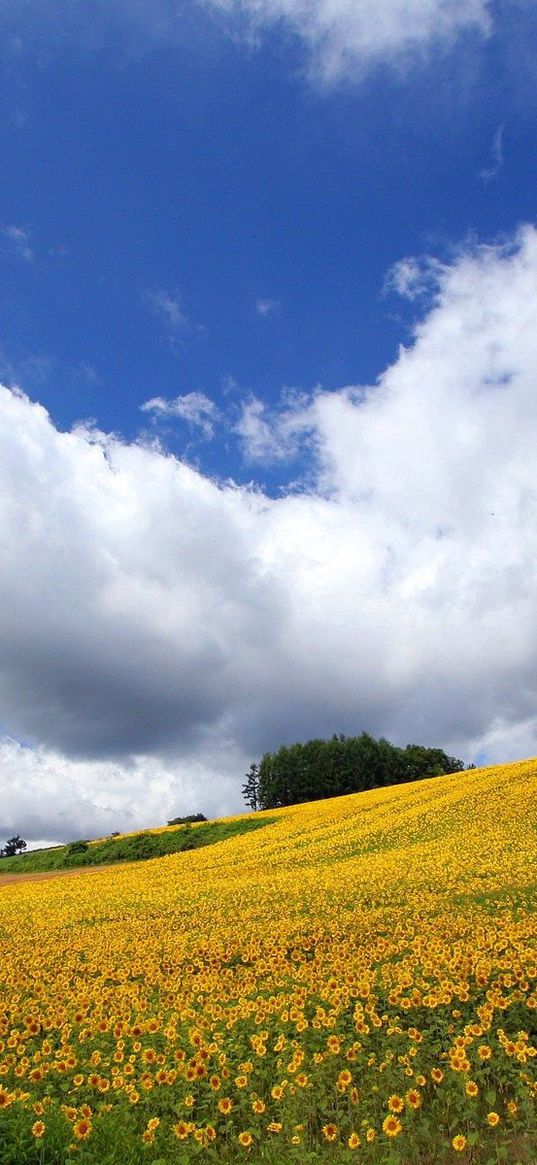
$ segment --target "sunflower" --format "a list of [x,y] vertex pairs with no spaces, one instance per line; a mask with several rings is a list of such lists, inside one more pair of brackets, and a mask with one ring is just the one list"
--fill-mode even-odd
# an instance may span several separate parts
[[85,1118],[83,1118],[74,1125],[73,1131],[75,1136],[78,1140],[85,1140],[91,1134],[91,1124],[89,1120]]
[[410,1089],[406,1094],[405,1098],[408,1105],[412,1108],[417,1109],[421,1106],[422,1100],[421,1093],[416,1089]]
[[400,1120],[392,1114],[391,1114],[384,1119],[382,1127],[384,1132],[390,1137],[394,1137],[400,1134],[402,1130],[402,1125]]
[[333,1142],[337,1139],[338,1135],[338,1128],[334,1123],[329,1123],[322,1127],[322,1131],[325,1138],[328,1142]]
[[183,1121],[178,1121],[173,1127],[173,1132],[175,1136],[179,1139],[186,1139],[189,1131],[187,1123]]

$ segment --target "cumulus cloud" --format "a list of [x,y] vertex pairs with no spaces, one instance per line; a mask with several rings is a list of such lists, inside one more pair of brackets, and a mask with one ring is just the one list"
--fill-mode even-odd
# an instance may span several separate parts
[[311,429],[311,422],[307,405],[307,398],[303,395],[285,396],[285,406],[280,409],[269,409],[262,400],[252,394],[240,405],[240,414],[234,426],[234,431],[239,437],[246,462],[265,464],[292,460],[301,449]]
[[[105,761],[73,761],[58,753],[42,748],[33,749],[7,737],[0,741],[0,789],[10,792],[0,802],[0,841],[17,833],[34,842],[39,841],[46,843],[109,835],[114,830],[129,831],[162,825],[176,816],[201,811],[217,816],[229,811],[229,806],[240,808],[236,774],[244,772],[244,759],[232,751],[219,761],[208,751],[203,761],[195,757],[183,758],[182,765],[153,757],[140,756],[128,764]],[[218,770],[218,783],[213,779]]]
[[39,837],[84,833],[76,802],[97,832],[123,827],[131,806],[135,824],[164,820],[181,799],[204,812],[238,807],[243,768],[267,748],[312,735],[368,730],[400,742],[439,744],[467,761],[505,759],[537,749],[537,405],[537,231],[529,225],[504,245],[472,247],[437,269],[436,285],[410,342],[374,384],[290,399],[279,417],[249,405],[262,448],[270,439],[262,422],[307,439],[308,476],[301,490],[273,499],[257,489],[221,484],[160,451],[89,431],[59,432],[42,406],[9,389],[0,392],[0,718],[5,732],[25,746],[7,744],[0,785],[5,827],[23,833],[28,819]]
[[214,436],[214,426],[220,416],[220,412],[214,402],[203,393],[194,391],[171,399],[164,398],[160,396],[152,398],[144,403],[141,407],[142,411],[152,413],[154,418],[165,417],[178,417],[186,421],[192,428],[200,430],[204,438],[210,441]]
[[353,79],[371,64],[386,61],[391,62],[419,54],[432,47],[451,42],[464,30],[473,29],[486,35],[491,27],[490,0],[408,0],[402,5],[399,0],[386,0],[380,5],[377,0],[207,0],[237,20],[249,20],[249,26],[262,30],[275,25],[282,25],[298,35],[305,44],[310,54],[313,72],[330,83],[344,76]]

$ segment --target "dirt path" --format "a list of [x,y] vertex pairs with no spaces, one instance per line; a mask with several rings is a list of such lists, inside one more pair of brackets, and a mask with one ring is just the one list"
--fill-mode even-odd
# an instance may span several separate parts
[[111,868],[110,864],[94,866],[85,866],[69,869],[61,869],[49,871],[34,872],[23,874],[0,874],[0,888],[22,882],[37,881],[83,873],[87,874],[94,873]]

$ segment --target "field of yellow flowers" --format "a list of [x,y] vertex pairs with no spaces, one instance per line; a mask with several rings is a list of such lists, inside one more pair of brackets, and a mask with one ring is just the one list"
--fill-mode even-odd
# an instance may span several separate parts
[[266,827],[215,846],[132,865],[0,887],[0,1160],[3,1165],[128,1165],[202,1162],[367,1162],[373,1165],[438,1165],[443,1162],[537,1162],[537,914],[534,907],[537,860],[537,760],[272,811]]

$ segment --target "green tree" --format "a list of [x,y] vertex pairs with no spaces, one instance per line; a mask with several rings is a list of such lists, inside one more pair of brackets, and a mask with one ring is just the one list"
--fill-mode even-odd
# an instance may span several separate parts
[[4,848],[2,852],[3,856],[8,857],[14,856],[27,848],[27,843],[18,834],[6,841]]
[[259,806],[259,766],[254,761],[251,765],[246,777],[245,783],[242,787],[242,791],[245,802],[254,812],[258,810]]

